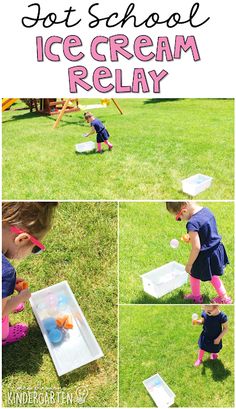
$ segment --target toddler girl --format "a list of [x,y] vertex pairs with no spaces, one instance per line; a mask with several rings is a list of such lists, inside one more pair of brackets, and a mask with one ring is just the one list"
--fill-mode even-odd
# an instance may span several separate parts
[[190,243],[192,247],[188,262],[185,268],[186,272],[190,274],[191,293],[184,296],[185,299],[190,300],[196,303],[203,303],[203,298],[200,292],[200,285],[201,281],[210,281],[217,293],[217,297],[213,298],[210,302],[221,304],[228,304],[232,303],[231,298],[227,296],[226,290],[219,276],[223,275],[225,266],[229,263],[227,255],[224,246],[221,242],[221,236],[218,234],[215,217],[209,209],[201,206],[193,202],[166,202],[166,209],[175,216],[176,221],[187,220],[186,228],[190,238]]
[[[51,227],[51,222],[55,207],[58,203],[36,202],[3,202],[2,205],[2,345],[4,346],[19,341],[27,335],[28,331],[28,326],[23,323],[19,323],[12,326],[9,325],[9,313],[21,311],[24,307],[23,303],[29,299],[31,295],[28,288],[19,290],[19,283],[25,281],[21,278],[17,278],[15,270],[8,259],[22,259],[26,257],[30,254],[37,254],[46,249],[41,241]],[[13,295],[15,290],[18,290],[18,295]]]
[[105,143],[108,147],[109,150],[112,150],[113,146],[108,140],[110,136],[107,130],[103,124],[99,119],[95,118],[93,114],[90,112],[86,112],[85,114],[84,112],[84,117],[87,123],[90,123],[92,129],[89,133],[85,135],[87,137],[91,135],[96,132],[97,134],[97,150],[98,154],[103,152],[102,147],[102,143]]
[[199,338],[198,342],[199,348],[198,357],[194,365],[197,367],[201,364],[205,352],[209,352],[211,354],[209,358],[213,360],[218,358],[218,353],[222,348],[222,339],[228,330],[228,322],[227,315],[219,310],[218,305],[206,305],[201,315],[202,318],[194,321],[198,325],[203,325],[203,330]]

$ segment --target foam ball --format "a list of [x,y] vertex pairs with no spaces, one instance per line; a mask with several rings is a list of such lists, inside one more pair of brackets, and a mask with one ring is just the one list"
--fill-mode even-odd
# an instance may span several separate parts
[[44,328],[49,332],[51,330],[56,328],[57,326],[55,318],[51,317],[44,319],[43,322]]
[[60,343],[61,342],[63,338],[63,334],[62,331],[56,328],[55,329],[51,329],[48,334],[48,337],[50,341],[54,344]]
[[173,239],[170,241],[170,245],[173,249],[177,249],[179,246],[179,241],[177,239]]

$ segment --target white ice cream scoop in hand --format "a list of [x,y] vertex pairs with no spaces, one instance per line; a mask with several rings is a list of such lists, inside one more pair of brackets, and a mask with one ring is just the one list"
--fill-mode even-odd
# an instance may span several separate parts
[[196,324],[196,320],[198,319],[198,314],[194,313],[192,315],[192,321],[193,325]]
[[179,246],[179,240],[175,239],[173,239],[170,241],[170,245],[173,249],[177,249]]

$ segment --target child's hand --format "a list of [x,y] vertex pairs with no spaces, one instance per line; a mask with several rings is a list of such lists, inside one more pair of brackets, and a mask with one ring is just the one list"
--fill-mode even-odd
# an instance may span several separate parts
[[191,273],[192,265],[191,264],[187,264],[185,267],[185,271],[189,274]]
[[214,341],[214,344],[217,345],[220,343],[221,339],[222,338],[217,337]]
[[19,294],[18,296],[19,298],[19,302],[24,302],[28,300],[31,296],[31,293],[29,289],[24,289],[26,290],[22,290]]

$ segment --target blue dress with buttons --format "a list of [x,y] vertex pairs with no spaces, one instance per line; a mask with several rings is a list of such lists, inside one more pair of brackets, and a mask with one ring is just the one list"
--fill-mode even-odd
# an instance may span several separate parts
[[226,313],[220,312],[217,316],[209,315],[204,311],[201,315],[204,319],[203,330],[199,338],[198,342],[199,348],[207,352],[212,353],[218,353],[222,348],[222,339],[219,344],[214,344],[214,340],[221,334],[222,330],[222,324],[223,324],[228,321]]
[[202,281],[210,281],[214,275],[220,276],[223,275],[225,267],[229,262],[225,247],[221,241],[221,237],[218,232],[215,218],[212,212],[207,208],[203,208],[193,215],[188,222],[186,226],[187,232],[197,232],[199,236],[201,246],[199,254],[192,266],[191,272],[191,276]]

